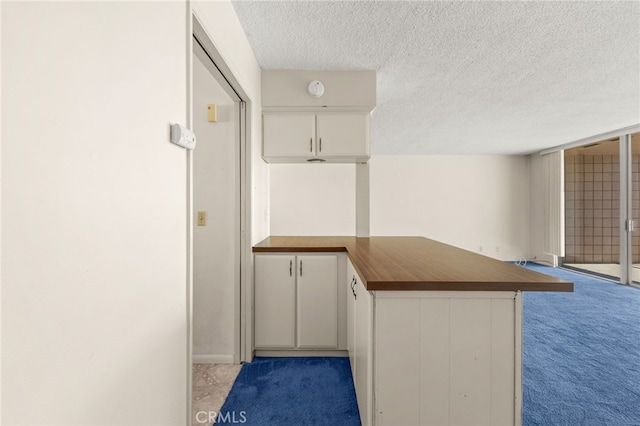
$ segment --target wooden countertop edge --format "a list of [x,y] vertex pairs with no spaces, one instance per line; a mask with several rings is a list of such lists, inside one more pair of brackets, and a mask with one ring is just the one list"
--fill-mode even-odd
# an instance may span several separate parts
[[333,246],[311,247],[258,247],[254,246],[252,251],[255,253],[296,253],[319,252],[348,252],[347,246],[339,246],[331,247]]
[[546,283],[542,282],[529,283],[495,282],[462,282],[442,281],[436,282],[412,281],[371,281],[363,283],[368,291],[531,291],[554,292],[573,292],[573,282],[565,282],[561,283],[555,282]]

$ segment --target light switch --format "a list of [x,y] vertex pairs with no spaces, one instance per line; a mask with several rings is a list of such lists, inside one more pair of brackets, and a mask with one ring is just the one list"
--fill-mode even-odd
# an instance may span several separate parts
[[217,122],[217,105],[215,104],[208,104],[207,107],[207,116],[208,122]]
[[197,226],[206,226],[207,219],[207,215],[206,211],[198,211],[197,216]]

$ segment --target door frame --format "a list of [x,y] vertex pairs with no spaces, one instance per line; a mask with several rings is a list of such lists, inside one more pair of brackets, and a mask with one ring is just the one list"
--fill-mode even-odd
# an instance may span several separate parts
[[[187,120],[189,127],[193,129],[193,62],[196,48],[201,48],[210,60],[212,66],[206,65],[221,85],[236,102],[236,112],[239,122],[236,128],[236,151],[239,155],[239,180],[236,193],[238,198],[235,203],[238,222],[236,244],[234,248],[237,254],[236,275],[236,284],[234,294],[235,317],[234,322],[234,364],[252,360],[252,346],[250,316],[252,303],[251,284],[252,274],[251,237],[251,126],[252,122],[251,107],[252,103],[249,97],[215,46],[189,1],[187,31],[187,53],[188,57]],[[193,205],[193,152],[188,150],[187,158],[187,330],[187,422],[191,423],[192,387],[193,329],[193,223],[194,214]]]

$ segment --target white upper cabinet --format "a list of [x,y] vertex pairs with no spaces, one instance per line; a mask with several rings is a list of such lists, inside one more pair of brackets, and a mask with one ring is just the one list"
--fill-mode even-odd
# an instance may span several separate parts
[[263,118],[263,156],[266,161],[275,163],[298,162],[360,162],[369,160],[369,113],[298,114],[265,114]]
[[369,114],[357,114],[336,114],[316,115],[317,125],[318,147],[317,156],[321,158],[334,158],[345,157],[357,159],[360,158],[369,159]]
[[264,146],[263,153],[264,158],[310,158],[315,156],[316,126],[316,118],[315,114],[272,114],[264,116],[263,121]]
[[[370,158],[369,139],[370,115],[376,105],[376,73],[372,70],[263,70],[262,77],[263,144],[262,156],[265,161],[271,163],[292,163],[315,162],[348,163],[366,162]],[[310,90],[309,85],[316,87],[321,84],[324,89],[321,93]]]

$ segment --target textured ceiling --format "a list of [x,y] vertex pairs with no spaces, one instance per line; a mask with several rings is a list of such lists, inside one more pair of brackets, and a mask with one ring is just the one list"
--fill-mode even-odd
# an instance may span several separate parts
[[377,71],[377,106],[372,117],[371,132],[373,154],[504,154],[527,153],[640,123],[640,2],[515,2],[299,1],[234,1],[234,6],[262,69],[373,69]]

